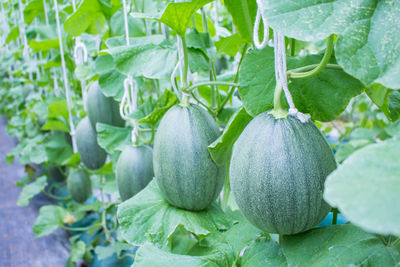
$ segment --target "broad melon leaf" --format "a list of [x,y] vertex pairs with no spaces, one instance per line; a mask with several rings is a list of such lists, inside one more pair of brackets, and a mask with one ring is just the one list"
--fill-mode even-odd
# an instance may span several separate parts
[[213,250],[209,251],[203,255],[194,255],[196,256],[188,255],[174,254],[156,247],[155,245],[150,244],[146,244],[143,246],[141,246],[137,252],[135,259],[135,266],[141,266],[145,267],[149,266],[156,267],[163,267],[167,265],[170,266],[193,267],[197,267],[208,266],[212,267],[227,266],[232,266],[232,264],[229,260],[230,249],[228,245],[222,245],[218,248],[214,248]]
[[52,135],[46,143],[45,152],[49,161],[50,162],[56,165],[61,165],[73,155],[73,150],[71,145],[69,144],[64,135]]
[[32,198],[36,195],[40,193],[45,188],[47,184],[47,180],[46,176],[40,176],[33,182],[25,186],[19,195],[17,203],[18,206],[27,206]]
[[80,36],[84,32],[91,34],[98,34],[102,33],[107,25],[106,17],[104,16],[101,5],[98,0],[84,0],[80,5],[74,14],[71,15],[64,23],[64,28],[67,33],[72,36]]
[[120,242],[116,242],[112,244],[111,244],[108,246],[97,246],[96,245],[95,252],[97,256],[100,260],[110,257],[115,253],[115,254],[120,255],[120,254],[123,250],[127,250],[133,247],[132,246],[132,245],[125,243]]
[[[351,98],[359,94],[363,91],[364,87],[358,80],[345,73],[344,71],[336,69],[325,69],[319,75],[305,79],[292,79],[289,88],[296,106],[301,112],[310,114],[313,119],[321,121],[330,121],[343,112]],[[274,49],[268,46],[262,50],[250,50],[246,55],[240,68],[239,77],[240,86],[239,93],[247,112],[253,116],[273,108],[273,98],[275,86],[274,61]],[[288,69],[293,69],[307,65],[318,63],[321,59],[321,55],[310,55],[303,57],[288,57],[287,62]]]
[[334,1],[328,0],[317,1],[313,0],[296,1],[288,0],[262,0],[265,15],[270,27],[289,37],[305,41],[319,41],[334,33],[338,35],[338,40],[336,45],[335,54],[339,65],[343,67],[344,71],[359,79],[365,84],[379,83],[389,88],[400,89],[400,56],[399,52],[400,36],[400,22],[398,18],[400,11],[400,2],[388,0],[338,0]]
[[380,84],[375,83],[370,86],[365,90],[370,99],[383,111],[387,118],[391,121],[396,121],[400,116],[400,92],[398,91],[392,90],[385,87]]
[[184,38],[186,30],[194,13],[203,6],[213,1],[211,0],[192,0],[192,1],[177,3],[169,3],[162,13],[150,14],[131,13],[132,17],[141,18],[154,19],[164,23],[172,29],[179,35]]
[[381,234],[392,234],[400,236],[400,200],[399,196],[400,188],[400,141],[391,139],[380,143],[369,145],[355,152],[327,178],[325,185],[324,199],[332,206],[338,207],[342,214],[346,217],[353,223],[368,231]]
[[[116,67],[122,73],[126,75],[130,74],[134,77],[141,76],[152,79],[158,79],[170,75],[175,67],[177,60],[177,50],[171,43],[164,43],[159,45],[149,44],[125,47],[127,46],[113,48],[109,49],[110,54],[113,56]],[[161,57],[163,60],[159,61]]]
[[342,225],[333,225],[314,229],[297,235],[289,236],[283,236],[280,243],[284,256],[286,257],[288,266],[313,266],[317,267],[334,266],[396,266],[400,261],[400,252],[394,247],[385,246],[380,238],[370,233],[368,233],[353,225],[348,224]]
[[227,37],[220,37],[220,41],[215,42],[216,49],[218,54],[223,53],[233,57],[237,54],[241,47],[245,42],[245,41],[240,35],[236,33]]
[[269,238],[264,237],[253,241],[246,249],[243,255],[241,263],[241,267],[247,267],[260,266],[267,267],[272,266],[270,267],[288,266],[287,261],[285,257],[282,252],[282,250],[279,244]]
[[121,228],[122,237],[128,242],[134,245],[141,245],[148,241],[165,246],[168,244],[170,236],[176,231],[177,227],[181,225],[188,231],[202,238],[212,233],[222,229],[226,229],[230,223],[230,220],[221,210],[218,205],[214,204],[206,210],[198,212],[189,211],[173,207],[163,198],[156,182],[152,180],[149,185],[135,196],[119,205],[117,215]]
[[[243,39],[249,43],[253,43],[253,31],[254,23],[257,11],[257,4],[256,0],[248,0],[244,1],[240,0],[225,0],[224,3],[228,11],[232,16],[233,22],[238,32]],[[262,29],[262,25],[259,27]]]
[[70,215],[67,210],[59,206],[51,205],[48,205],[40,207],[39,214],[33,226],[33,231],[38,238],[50,234],[58,228]]
[[217,164],[222,165],[229,161],[231,154],[233,145],[241,133],[250,121],[251,121],[252,117],[248,114],[244,108],[241,108],[231,117],[222,134],[211,144],[208,147],[210,154],[213,159]]
[[111,154],[118,150],[122,150],[126,145],[130,144],[131,137],[131,133],[132,129],[130,128],[123,128],[101,123],[96,124],[97,135],[97,139],[98,143],[107,153]]
[[175,94],[168,90],[165,90],[163,96],[156,100],[155,106],[152,112],[146,116],[137,121],[140,123],[147,123],[155,125],[164,115],[170,108],[179,102],[179,101]]
[[58,39],[53,39],[49,40],[39,40],[41,41],[35,40],[30,40],[29,43],[29,47],[34,51],[32,52],[47,51],[53,49],[59,48],[59,43]]

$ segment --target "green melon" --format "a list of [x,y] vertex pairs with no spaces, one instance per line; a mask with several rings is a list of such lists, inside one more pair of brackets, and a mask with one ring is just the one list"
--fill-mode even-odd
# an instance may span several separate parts
[[49,178],[53,179],[55,181],[60,182],[64,182],[67,178],[65,174],[66,169],[65,167],[50,165],[48,167],[48,174]]
[[265,112],[254,118],[242,133],[234,145],[230,167],[231,188],[238,206],[248,220],[262,230],[266,232],[286,235],[299,233],[307,230],[315,226],[326,216],[330,209],[329,205],[323,200],[323,190],[325,178],[337,167],[334,156],[324,137],[315,125],[310,121],[303,123],[291,116],[285,118],[277,119],[272,115]]
[[89,176],[88,173],[82,170],[72,170],[69,175],[67,180],[67,184],[68,190],[72,199],[76,201],[76,202],[83,203],[89,198],[92,193],[91,181]]
[[207,208],[217,197],[221,189],[224,182],[225,172],[225,166],[217,166],[210,156],[207,146],[211,143],[219,136],[220,132],[217,125],[213,119],[205,110],[198,106],[192,104],[186,107],[178,105],[174,106],[166,113],[161,121],[156,134],[154,144],[153,161],[155,177],[162,193],[169,203],[177,207],[189,210],[202,210]]
[[96,124],[97,122],[111,125],[120,127],[124,127],[125,121],[121,118],[119,110],[119,103],[111,97],[106,97],[100,89],[99,85],[96,81],[89,89],[86,101],[86,111],[93,129],[96,129]]
[[87,117],[84,117],[79,123],[76,129],[76,133],[75,133],[77,149],[79,154],[82,161],[86,167],[93,170],[101,168],[104,164],[106,160],[107,154],[97,143],[97,133],[92,127]]
[[129,146],[124,149],[121,154],[118,160],[116,167],[116,176],[118,187],[119,192],[122,200],[124,201],[130,198],[135,195],[145,187],[151,181],[154,176],[153,167],[153,152],[151,147],[147,146]]

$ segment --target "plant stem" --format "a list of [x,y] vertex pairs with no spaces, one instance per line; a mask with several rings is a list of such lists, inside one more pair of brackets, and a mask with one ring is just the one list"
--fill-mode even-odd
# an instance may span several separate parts
[[[220,113],[233,94],[236,87],[232,86],[229,91],[227,96],[226,97],[219,106],[218,110],[217,111],[217,115]],[[237,83],[239,79],[239,72],[241,64],[244,58],[244,55],[247,50],[248,46],[248,44],[245,44],[241,52],[241,58],[238,65],[235,77],[234,82]]]
[[295,49],[296,39],[292,38],[290,40],[290,56],[295,56]]
[[[186,88],[188,85],[187,77],[188,75],[188,67],[189,69],[188,62],[188,51],[186,43],[185,36],[181,37],[182,41],[183,53],[184,62],[183,69],[183,75],[182,80],[183,84],[183,88]],[[188,106],[189,104],[189,96],[185,94],[182,94],[182,98],[181,103],[183,106]]]
[[93,225],[86,227],[69,227],[62,224],[59,226],[63,229],[70,231],[87,231],[93,229],[97,227],[97,225]]
[[306,78],[314,76],[320,73],[327,66],[332,54],[333,49],[333,45],[334,35],[332,34],[329,38],[328,36],[326,49],[323,57],[320,63],[313,69],[309,71],[302,73],[295,72],[289,71],[288,73],[291,79],[292,78]]
[[218,81],[210,81],[206,82],[202,82],[195,84],[194,84],[189,87],[183,89],[183,91],[187,93],[191,93],[193,89],[197,88],[198,87],[212,85],[219,85],[230,86],[237,87],[240,85],[237,83],[228,82]]
[[227,169],[224,186],[223,191],[223,196],[222,209],[225,211],[228,204],[230,194],[231,190],[230,186],[229,169],[229,165],[228,163],[226,167]]
[[71,199],[68,197],[61,197],[57,196],[45,191],[46,190],[41,190],[42,193],[47,196],[54,199],[63,201]]
[[194,93],[193,91],[191,94],[191,95],[198,103],[204,107],[212,114],[213,114],[213,111],[208,107],[209,106],[205,104],[199,99],[198,99]]
[[333,209],[332,221],[332,225],[336,225],[337,223],[338,211],[337,209]]
[[[288,71],[288,75],[289,74],[291,78],[299,78],[291,76],[302,71],[307,71],[312,70],[319,66],[319,64],[312,64],[310,65],[309,65],[298,68],[291,70]],[[336,64],[327,64],[325,68],[330,69],[335,69],[340,70],[343,68],[340,65]]]

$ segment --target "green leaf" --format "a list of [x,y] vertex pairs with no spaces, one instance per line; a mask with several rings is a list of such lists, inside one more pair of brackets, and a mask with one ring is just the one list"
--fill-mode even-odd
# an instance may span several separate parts
[[166,266],[166,262],[170,266],[195,267],[208,266],[212,267],[227,266],[231,266],[232,263],[229,262],[227,253],[229,253],[229,247],[221,245],[221,247],[207,252],[202,255],[184,255],[174,254],[156,247],[156,246],[150,244],[146,244],[141,246],[137,252],[135,259],[135,266],[141,266],[145,267],[149,266],[156,267],[162,267]]
[[96,246],[95,251],[96,254],[99,260],[101,260],[110,257],[115,253],[115,254],[120,255],[121,251],[130,249],[131,247],[132,249],[132,245],[125,243],[120,242],[116,242],[108,246]]
[[69,133],[69,126],[66,122],[59,120],[48,119],[45,124],[40,128],[43,130],[56,130],[64,132]]
[[251,267],[256,266],[265,267],[272,266],[270,267],[288,266],[286,259],[282,252],[282,250],[279,245],[274,241],[269,238],[264,237],[256,240],[246,248],[241,261],[241,267]]
[[117,100],[121,101],[124,93],[124,80],[125,80],[127,76],[115,70],[111,70],[100,74],[99,77],[99,85],[101,90],[104,94],[105,96],[114,98]]
[[[109,50],[113,57],[117,68],[121,73],[133,75],[133,77],[142,76],[152,79],[156,79],[168,76],[172,73],[177,61],[177,51],[172,44],[159,45],[148,44],[144,45],[112,48]],[[163,60],[159,61],[161,57]]]
[[370,145],[355,152],[327,178],[325,185],[324,199],[331,205],[339,208],[343,215],[353,223],[367,230],[375,233],[400,235],[400,205],[396,205],[399,201],[398,192],[400,192],[400,141],[396,140],[389,140],[376,144]]
[[172,29],[176,31],[176,33],[182,37],[184,37],[186,32],[187,27],[188,27],[193,14],[200,8],[208,3],[212,2],[212,0],[194,0],[189,2],[173,3],[169,3],[165,9],[162,14],[136,14],[138,13],[131,14],[135,17],[140,17],[144,18],[155,19],[167,25]]
[[106,19],[103,13],[101,5],[98,0],[84,0],[74,14],[71,15],[64,23],[64,28],[67,33],[72,36],[78,36],[85,32],[92,34],[98,34],[102,33],[107,25],[106,23]]
[[45,149],[46,154],[49,161],[55,165],[61,165],[73,155],[73,150],[70,144],[66,140],[64,135],[52,135],[48,141],[47,141]]
[[71,242],[72,237],[71,239],[70,237],[71,246],[70,251],[70,255],[68,259],[68,261],[75,263],[82,259],[84,255],[86,250],[86,246],[84,242],[85,241],[79,240],[76,242]]
[[[256,0],[225,0],[224,3],[228,11],[232,16],[233,22],[237,30],[243,39],[249,43],[253,43],[253,31],[254,23],[257,11],[257,5]],[[262,28],[262,26],[259,27]]]
[[97,140],[100,146],[105,149],[107,153],[111,154],[117,150],[122,150],[126,145],[130,144],[131,136],[131,128],[124,128],[112,126],[107,124],[98,123],[96,124],[97,136]]
[[264,14],[268,22],[269,26],[287,36],[301,40],[315,42],[323,39],[334,33],[338,35],[335,53],[338,62],[346,72],[361,80],[367,85],[374,83],[379,83],[389,88],[400,89],[400,57],[398,51],[398,45],[400,41],[400,22],[397,17],[400,12],[400,4],[396,1],[385,0],[379,1],[359,1],[355,0],[343,1],[323,1],[305,0],[300,3],[289,0],[263,0]]
[[[343,112],[351,98],[361,93],[364,87],[360,82],[341,70],[333,69],[325,69],[319,75],[305,79],[292,79],[289,88],[296,106],[301,112],[310,114],[313,119],[321,121],[330,121]],[[274,49],[268,46],[262,50],[251,50],[246,54],[240,69],[239,77],[240,85],[239,92],[244,105],[249,114],[255,116],[258,114],[273,108],[273,100],[275,85],[274,62]],[[313,55],[312,56],[288,58],[287,63],[289,69],[294,69],[303,66],[317,63],[321,60],[321,56]]]
[[153,180],[149,185],[135,196],[119,205],[117,215],[121,228],[121,233],[124,239],[128,242],[135,245],[141,245],[148,241],[159,244],[163,246],[167,245],[169,238],[180,224],[188,231],[195,234],[201,238],[221,229],[226,229],[229,222],[229,220],[219,207],[215,204],[206,210],[198,212],[189,211],[173,207],[163,198],[156,182]]
[[55,39],[51,40],[44,40],[40,41],[36,40],[30,40],[29,43],[29,47],[34,51],[32,52],[47,51],[51,49],[55,49],[59,48],[59,43],[58,39]]
[[223,132],[213,143],[208,146],[209,151],[211,156],[216,163],[222,165],[229,161],[231,156],[232,148],[236,140],[247,125],[251,120],[252,118],[246,111],[244,108],[239,109],[230,119]]
[[44,10],[43,1],[39,0],[35,0],[28,2],[28,3],[25,7],[23,12],[24,16],[24,20],[27,24],[31,24],[33,21],[35,17],[40,16],[38,15],[44,16]]
[[346,225],[334,225],[325,227],[317,228],[301,234],[290,236],[283,236],[281,242],[283,253],[286,257],[288,266],[310,266],[310,262],[314,266],[319,266],[323,267],[328,266],[395,266],[400,260],[400,254],[394,247],[386,247],[382,242],[380,238],[372,234],[362,231],[359,227],[348,224]]
[[400,92],[392,90],[385,87],[380,84],[374,83],[366,89],[366,92],[369,97],[384,113],[388,119],[392,121],[396,121],[400,115],[400,111],[399,98]]
[[239,34],[237,34],[237,33],[227,37],[221,37],[219,41],[215,42],[215,45],[218,53],[224,53],[228,55],[233,57],[237,54],[241,47],[245,42],[245,40],[241,38]]
[[65,218],[66,220],[69,214],[63,207],[51,205],[48,205],[40,207],[39,214],[33,226],[33,231],[38,238],[50,234],[54,231],[61,225],[62,225]]
[[[114,14],[110,20],[111,36],[125,36],[124,19],[123,10],[121,9]],[[129,36],[132,37],[145,36],[145,26],[143,20],[135,18],[128,16],[128,24]]]
[[25,186],[19,195],[17,203],[18,206],[25,206],[29,205],[30,200],[36,195],[40,193],[45,188],[47,184],[47,180],[46,176],[40,176],[33,182]]
[[164,115],[170,108],[179,102],[179,101],[175,94],[168,90],[165,90],[164,93],[163,97],[161,97],[157,100],[154,108],[152,112],[138,121],[140,123],[145,123],[156,124]]

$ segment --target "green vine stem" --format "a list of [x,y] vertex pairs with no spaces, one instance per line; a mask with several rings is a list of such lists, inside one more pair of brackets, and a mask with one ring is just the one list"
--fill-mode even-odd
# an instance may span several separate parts
[[333,215],[332,216],[332,224],[335,225],[337,224],[338,211],[336,208],[332,210]]
[[278,80],[274,91],[274,101],[273,99],[274,106],[273,110],[270,112],[276,119],[280,118],[284,118],[287,116],[287,112],[282,106],[281,100],[282,98],[283,89],[281,84]]
[[328,37],[326,49],[323,57],[321,61],[316,67],[309,71],[305,72],[298,72],[288,71],[288,74],[290,78],[306,78],[314,76],[320,73],[327,66],[330,59],[333,51],[333,46],[334,36],[333,34]]
[[[226,104],[229,100],[233,94],[236,87],[234,86],[232,86],[228,92],[228,94],[219,106],[216,114],[218,115],[223,109]],[[248,44],[245,44],[241,52],[241,56],[237,69],[235,77],[234,82],[237,83],[239,79],[239,73],[240,67],[244,58],[244,54],[245,54],[248,48]]]
[[[294,69],[288,71],[288,75],[293,78],[293,74],[312,70],[319,66],[319,64],[313,64],[309,65]],[[340,65],[336,64],[328,64],[324,67],[327,69],[331,69],[342,70],[342,68]]]
[[98,228],[98,225],[93,225],[86,227],[69,227],[62,224],[58,225],[63,229],[69,231],[87,231],[93,229]]
[[64,201],[70,200],[70,198],[68,197],[61,197],[57,196],[45,191],[46,190],[41,190],[41,192],[45,195],[49,197],[57,200]]
[[210,114],[213,114],[213,111],[204,103],[199,99],[197,97],[194,93],[193,91],[191,94],[191,95],[196,101],[197,102],[209,111]]
[[[183,78],[182,76],[183,88],[184,88],[188,87],[188,83],[187,79],[189,66],[188,63],[188,50],[187,48],[185,36],[181,37],[182,41],[183,53],[184,62],[183,69]],[[189,95],[185,94],[182,94],[182,98],[181,103],[183,106],[188,106],[189,104],[189,99],[190,99]]]
[[216,85],[220,85],[229,86],[238,87],[239,85],[240,84],[231,82],[215,81],[209,81],[207,82],[202,82],[195,84],[194,84],[189,87],[184,88],[183,91],[187,93],[191,93],[195,88],[203,86]]

